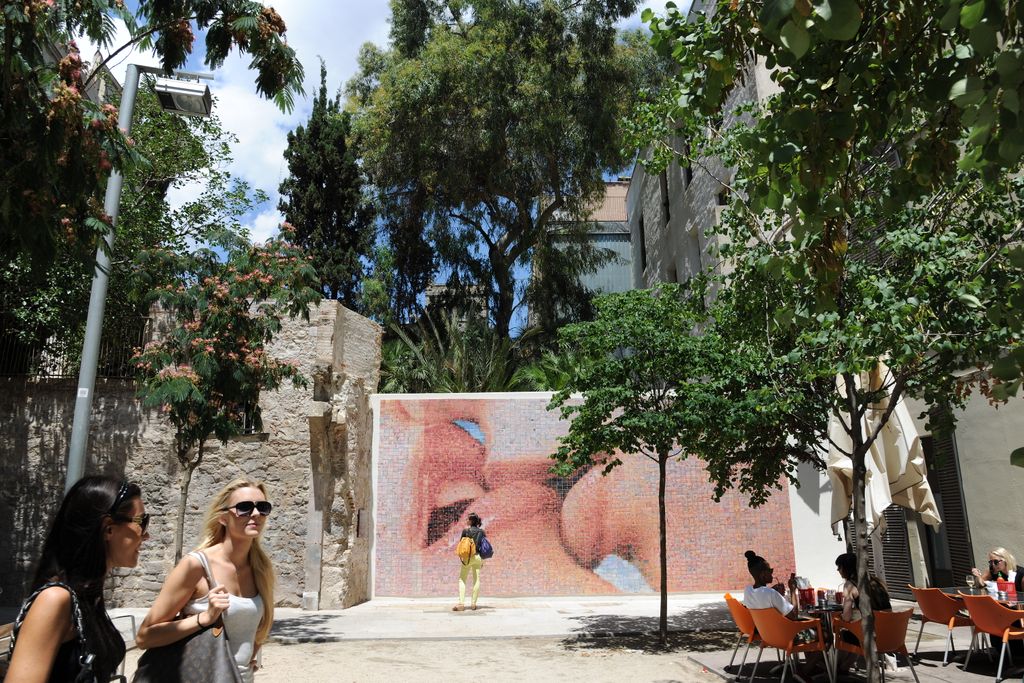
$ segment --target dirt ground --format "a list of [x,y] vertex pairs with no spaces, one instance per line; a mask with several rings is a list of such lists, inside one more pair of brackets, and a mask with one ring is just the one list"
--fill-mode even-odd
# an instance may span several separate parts
[[[721,680],[688,660],[689,650],[706,647],[698,633],[696,641],[690,633],[685,642],[673,642],[664,650],[646,639],[600,638],[581,640],[554,638],[533,638],[445,640],[380,640],[284,645],[269,643],[262,654],[264,667],[256,676],[256,683],[333,683],[395,681],[410,682],[464,682],[577,681],[619,683],[716,683]],[[706,646],[721,649],[724,640],[718,634],[708,634]],[[127,668],[130,678],[138,653],[133,652],[128,655]]]

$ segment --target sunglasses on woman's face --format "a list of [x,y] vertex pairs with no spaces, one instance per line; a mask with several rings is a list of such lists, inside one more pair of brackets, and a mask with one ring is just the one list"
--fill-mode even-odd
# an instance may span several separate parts
[[269,516],[273,507],[271,503],[267,501],[243,501],[221,509],[223,511],[234,510],[236,515],[240,517],[245,516],[251,516],[255,510],[263,516]]
[[150,520],[150,514],[147,513],[137,516],[113,515],[112,517],[117,521],[125,523],[131,523],[138,524],[140,527],[142,535],[146,533]]

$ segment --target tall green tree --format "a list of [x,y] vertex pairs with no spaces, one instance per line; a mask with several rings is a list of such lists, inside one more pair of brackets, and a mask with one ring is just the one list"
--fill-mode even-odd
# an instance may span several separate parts
[[[706,157],[720,157],[732,171],[721,181],[733,191],[732,214],[722,231],[733,273],[726,279],[720,314],[734,323],[729,331],[765,349],[763,370],[783,368],[790,390],[826,405],[827,411],[799,416],[781,394],[763,396],[759,410],[779,416],[779,426],[811,423],[793,438],[808,453],[821,448],[829,417],[841,420],[852,445],[855,539],[861,596],[867,596],[867,526],[864,506],[865,454],[879,432],[864,433],[860,418],[875,405],[883,405],[877,430],[885,425],[894,406],[906,395],[920,396],[937,407],[959,406],[982,375],[962,374],[964,368],[989,366],[997,381],[991,395],[1004,398],[1019,390],[1024,352],[1019,346],[1024,301],[1020,293],[1020,180],[1024,124],[1020,116],[1022,71],[1021,17],[1014,3],[985,0],[896,3],[849,0],[771,0],[761,3],[723,0],[702,3],[702,11],[686,17],[670,4],[665,18],[648,14],[656,50],[677,60],[678,70],[657,101],[638,109],[632,127],[637,144],[651,146],[662,163],[676,157],[668,136],[682,137],[690,150],[682,162],[702,169]],[[763,67],[779,91],[730,112],[723,108],[758,67]],[[720,482],[727,487],[734,481],[729,459],[750,450],[751,443],[738,438],[723,446],[713,440],[695,445],[720,463]],[[862,605],[870,678],[876,678],[872,614],[865,600]],[[890,369],[879,384],[859,382],[881,362]]]
[[704,437],[703,431],[712,427],[692,418],[691,414],[708,415],[719,411],[726,400],[716,384],[725,351],[715,334],[694,335],[692,330],[703,322],[702,301],[685,297],[680,285],[668,284],[657,290],[641,290],[597,296],[595,320],[566,326],[559,331],[560,347],[576,370],[554,396],[548,409],[560,408],[562,417],[572,422],[555,455],[557,474],[570,477],[584,467],[601,466],[605,476],[622,463],[621,456],[649,458],[659,469],[658,498],[660,550],[660,609],[659,634],[662,643],[666,642],[668,580],[665,493],[668,461],[688,455],[689,444]]
[[[366,169],[379,194],[382,216],[396,263],[414,262],[416,277],[404,286],[418,286],[437,271],[448,278],[449,289],[470,298],[484,296],[498,335],[508,336],[513,313],[522,302],[523,288],[516,271],[529,269],[535,250],[554,221],[581,217],[603,189],[602,173],[621,168],[629,161],[622,153],[619,120],[635,100],[648,49],[643,43],[619,40],[614,23],[634,10],[635,1],[599,2],[476,0],[455,5],[434,0],[394,0],[390,48],[364,47],[360,57],[361,72],[348,85],[355,113],[355,129],[363,145]],[[418,258],[428,244],[437,262]]]
[[175,431],[174,452],[181,469],[179,477],[179,507],[174,542],[176,563],[180,559],[187,497],[192,474],[202,464],[207,441],[212,437],[224,443],[242,431],[244,418],[258,430],[261,425],[259,403],[260,393],[276,389],[287,380],[300,387],[307,382],[294,363],[274,358],[266,349],[286,316],[308,318],[309,307],[319,299],[316,273],[299,248],[288,241],[291,236],[285,227],[279,236],[263,245],[247,245],[230,250],[226,258],[208,248],[185,255],[162,249],[147,251],[145,259],[159,262],[152,270],[163,270],[176,276],[153,290],[177,323],[167,336],[147,344],[135,357],[144,405],[161,408]]
[[274,10],[252,0],[188,0],[172,3],[142,0],[130,11],[123,2],[71,2],[61,0],[28,2],[4,1],[0,36],[0,234],[0,252],[10,259],[22,253],[45,264],[53,260],[59,242],[75,248],[85,260],[94,254],[97,236],[107,231],[109,222],[102,211],[101,194],[111,168],[123,169],[138,160],[131,141],[117,127],[117,108],[96,103],[87,96],[104,70],[98,67],[87,73],[72,38],[82,34],[103,47],[111,47],[117,18],[125,22],[131,36],[129,43],[116,49],[108,60],[132,45],[154,50],[167,70],[181,67],[192,53],[196,30],[205,32],[204,63],[213,69],[221,65],[234,48],[251,56],[257,91],[286,109],[292,106],[294,93],[301,93],[302,68],[284,39],[285,23]]
[[326,66],[322,63],[320,89],[308,122],[288,135],[288,146],[285,153],[290,175],[280,185],[281,200],[278,208],[295,228],[296,241],[307,250],[319,273],[324,294],[355,310],[363,310],[360,301],[360,286],[364,273],[364,260],[370,256],[374,240],[373,211],[363,192],[363,176],[357,161],[357,155],[350,145],[350,114],[341,110],[340,95],[328,98]]

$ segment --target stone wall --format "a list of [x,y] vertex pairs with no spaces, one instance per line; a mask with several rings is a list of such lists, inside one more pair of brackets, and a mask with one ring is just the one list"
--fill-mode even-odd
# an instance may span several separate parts
[[[264,480],[275,508],[263,540],[278,572],[278,605],[306,606],[346,607],[368,599],[369,541],[355,523],[369,506],[371,428],[369,396],[376,388],[379,374],[380,326],[327,300],[312,311],[310,320],[287,321],[269,350],[276,357],[296,362],[310,382],[306,388],[285,387],[261,396],[263,433],[233,440],[225,446],[213,441],[204,461],[192,478],[185,520],[185,550],[197,542],[205,505],[219,488],[238,475]],[[0,386],[0,563],[0,603],[17,605],[62,490],[66,455],[74,404],[73,383],[6,379]],[[173,432],[157,411],[142,408],[129,382],[111,382],[97,386],[86,471],[123,475],[141,485],[147,509],[154,517],[136,570],[120,570],[112,582],[111,604],[141,606],[150,603],[173,562],[173,531],[177,512],[178,466],[173,450]]]

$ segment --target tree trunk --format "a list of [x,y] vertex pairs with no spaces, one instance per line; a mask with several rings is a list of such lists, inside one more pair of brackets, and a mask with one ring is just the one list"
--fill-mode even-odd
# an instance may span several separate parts
[[669,456],[667,452],[658,454],[659,474],[659,494],[658,498],[659,512],[660,585],[661,598],[660,602],[659,639],[662,645],[667,644],[668,627],[667,622],[668,607],[667,602],[667,530],[665,496],[666,484],[666,467]]
[[174,542],[175,556],[174,563],[176,567],[182,556],[183,538],[183,531],[188,492],[193,471],[191,464],[185,464],[181,469],[179,480],[179,495],[178,512],[175,531]]
[[196,458],[190,462],[188,458],[188,451],[177,453],[181,470],[179,481],[179,497],[178,514],[174,537],[175,557],[175,567],[182,557],[183,539],[183,529],[189,488],[193,472],[199,467],[202,462],[204,454],[205,436],[198,444]]
[[864,651],[868,683],[875,683],[880,680],[874,633],[874,618],[870,602],[868,560],[868,552],[870,540],[867,531],[865,488],[866,478],[865,439],[857,410],[856,390],[854,376],[850,373],[844,373],[844,379],[846,384],[848,403],[851,409],[850,416],[853,476],[852,482],[854,522],[854,544],[857,557],[857,583],[859,595],[858,605],[862,616],[861,624],[864,637],[861,645]]
[[489,248],[488,257],[495,285],[494,308],[490,313],[493,318],[496,335],[501,339],[509,337],[514,305],[515,282],[513,274],[514,263],[510,262],[507,254],[503,251],[501,246],[496,244]]

